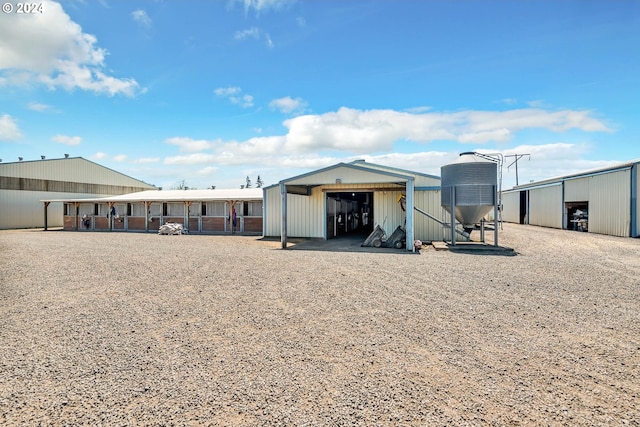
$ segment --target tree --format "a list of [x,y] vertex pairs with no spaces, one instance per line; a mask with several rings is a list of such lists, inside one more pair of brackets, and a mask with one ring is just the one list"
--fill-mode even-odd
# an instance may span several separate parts
[[263,182],[259,174],[256,181],[256,187],[258,188],[262,188],[263,184]]
[[247,176],[246,179],[246,183],[244,188],[251,188],[252,185],[249,176]]
[[186,190],[190,189],[190,188],[186,180],[182,179],[184,180],[179,181],[176,186],[171,189],[178,190]]

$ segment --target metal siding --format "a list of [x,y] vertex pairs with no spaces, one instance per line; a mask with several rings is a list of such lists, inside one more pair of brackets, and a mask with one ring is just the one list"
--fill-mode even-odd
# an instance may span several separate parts
[[290,237],[303,237],[322,238],[324,221],[322,220],[323,198],[324,193],[316,189],[313,190],[311,196],[304,196],[292,194],[288,194],[287,221],[287,235]]
[[593,176],[591,177],[589,197],[589,232],[604,234],[622,237],[626,237],[630,236],[630,209],[631,211],[630,198],[631,190],[630,186],[631,172],[628,168],[627,170]]
[[[15,190],[0,190],[0,229],[35,228],[40,228],[44,227],[44,205],[40,200],[53,196],[56,197],[67,195],[69,193],[31,192]],[[63,203],[51,203],[48,208],[48,227],[59,227],[63,226]]]
[[513,191],[515,192],[502,193],[502,220],[506,222],[519,223],[520,221],[520,191]]
[[[437,241],[442,239],[443,235],[442,226],[435,221],[431,219],[416,210],[414,213],[414,221],[415,233],[414,238],[423,241]],[[441,218],[442,214],[442,209],[440,205],[440,191],[416,191],[414,206],[432,215],[437,218]]]
[[563,208],[562,197],[562,185],[555,185],[542,188],[534,189],[530,189],[530,201],[529,224],[562,229]]
[[634,192],[631,196],[634,201],[635,210],[634,208],[636,224],[636,233],[631,237],[638,237],[638,233],[640,233],[640,205],[639,207],[640,201],[638,197],[640,194],[640,174],[638,171],[638,165],[634,165],[635,175],[635,185]]
[[265,203],[266,209],[265,236],[280,236],[281,224],[281,198],[279,185],[265,189]]
[[368,163],[361,163],[358,165],[372,169],[379,170],[385,172],[389,172],[396,173],[413,176],[415,185],[417,187],[436,186],[440,186],[440,178],[427,176],[409,171],[403,170],[399,170],[395,168],[374,164]]
[[388,237],[399,225],[405,227],[405,215],[400,205],[397,201],[398,198],[404,191],[376,191],[374,194],[374,212],[373,216],[374,220],[374,227],[379,224]]
[[388,175],[374,171],[360,170],[355,168],[345,167],[340,167],[311,174],[286,182],[287,185],[309,185],[334,183],[338,178],[344,183],[366,183],[395,182],[404,181],[405,179],[395,176]]
[[132,187],[153,189],[153,186],[105,167],[82,158],[70,158],[68,159],[58,159],[0,164],[0,176],[31,178],[49,180],[102,184],[107,184],[117,186],[130,186]]
[[565,191],[565,202],[580,202],[589,200],[589,193],[590,181],[592,177],[583,177],[585,178],[580,178],[568,180],[564,181]]

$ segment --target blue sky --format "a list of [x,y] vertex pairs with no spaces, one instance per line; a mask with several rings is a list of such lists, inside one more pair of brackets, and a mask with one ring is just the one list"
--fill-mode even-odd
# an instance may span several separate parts
[[254,183],[259,174],[266,185],[337,162],[360,159],[436,175],[462,151],[504,154],[503,188],[515,185],[514,154],[531,154],[518,162],[519,183],[607,166],[640,157],[640,1],[491,1],[275,0],[181,1],[37,1],[35,13],[18,13],[18,2],[11,2],[0,15],[0,157],[4,162],[60,157],[65,153],[86,158],[163,188],[174,188],[182,179],[193,188],[238,188],[248,175]]

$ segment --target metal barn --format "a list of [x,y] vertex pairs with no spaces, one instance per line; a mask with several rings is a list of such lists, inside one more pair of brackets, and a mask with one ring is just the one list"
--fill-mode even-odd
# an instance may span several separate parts
[[46,207],[44,211],[41,200],[61,198],[84,198],[123,194],[153,189],[156,187],[80,157],[67,157],[59,159],[46,159],[5,163],[0,163],[0,229],[10,229],[44,227],[63,227],[63,208],[61,204]]
[[639,160],[620,164],[607,168],[589,171],[518,186],[502,192],[502,221],[595,233],[624,237],[639,237],[640,221],[637,210],[638,190],[640,183],[638,175]]
[[399,225],[406,229],[406,249],[413,252],[413,241],[417,239],[425,241],[439,240],[443,239],[443,230],[440,224],[415,210],[420,209],[437,218],[447,219],[440,204],[440,177],[359,161],[341,163],[281,181],[276,185],[264,188],[264,237],[280,237],[284,248],[288,237],[331,239],[349,235],[366,233],[372,230],[376,225],[380,225],[389,237]]

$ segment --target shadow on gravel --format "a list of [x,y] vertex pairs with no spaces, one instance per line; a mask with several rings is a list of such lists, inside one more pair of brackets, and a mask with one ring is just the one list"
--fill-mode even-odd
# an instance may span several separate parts
[[354,235],[356,236],[345,236],[326,240],[318,238],[317,239],[291,238],[287,240],[287,250],[321,251],[330,252],[348,252],[371,253],[406,254],[419,254],[419,252],[408,252],[404,249],[365,247],[361,246],[367,236]]

